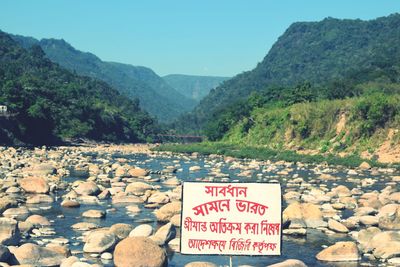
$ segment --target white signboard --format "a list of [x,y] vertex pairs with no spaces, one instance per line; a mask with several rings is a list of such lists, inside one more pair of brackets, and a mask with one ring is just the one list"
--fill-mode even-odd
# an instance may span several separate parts
[[215,254],[232,255],[280,255],[281,249],[281,191],[280,184],[268,183],[219,183],[197,182],[184,182],[183,187],[183,197],[181,227],[181,254],[206,254],[211,255]]

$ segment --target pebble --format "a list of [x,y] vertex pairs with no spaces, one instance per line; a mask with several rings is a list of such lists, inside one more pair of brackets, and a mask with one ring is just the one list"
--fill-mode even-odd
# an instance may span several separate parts
[[89,210],[82,213],[83,218],[84,217],[89,218],[104,218],[106,216],[106,212],[101,210]]
[[107,252],[101,254],[101,259],[107,260],[111,260],[113,257],[111,253]]

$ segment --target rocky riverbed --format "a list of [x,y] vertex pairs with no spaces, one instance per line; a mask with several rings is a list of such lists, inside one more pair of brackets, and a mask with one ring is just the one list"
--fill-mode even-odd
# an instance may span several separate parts
[[188,180],[280,182],[284,195],[282,257],[234,257],[234,266],[325,266],[400,266],[400,193],[398,184],[400,176],[395,169],[371,168],[365,163],[355,170],[323,165],[308,165],[297,163],[242,160],[214,155],[203,157],[196,154],[182,155],[149,151],[147,146],[129,145],[88,145],[77,147],[38,148],[34,149],[6,147],[0,148],[0,213],[0,266],[22,265],[27,266],[162,266],[226,266],[230,260],[225,256],[189,256],[179,254],[179,235],[181,199],[181,183]]

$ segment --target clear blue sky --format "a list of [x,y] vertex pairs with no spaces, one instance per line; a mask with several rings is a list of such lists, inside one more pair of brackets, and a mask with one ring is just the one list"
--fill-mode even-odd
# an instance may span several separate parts
[[186,74],[232,76],[255,67],[264,57],[272,45],[291,23],[298,21],[316,21],[327,17],[371,19],[400,11],[400,0],[240,0],[114,0],[1,0],[0,5],[0,30],[7,32],[40,38],[62,38],[80,50],[94,53],[103,60],[120,62],[150,67],[160,75],[176,73]]

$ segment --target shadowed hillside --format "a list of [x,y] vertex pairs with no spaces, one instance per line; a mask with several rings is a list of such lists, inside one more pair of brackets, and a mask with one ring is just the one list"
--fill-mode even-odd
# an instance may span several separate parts
[[8,106],[9,112],[15,116],[8,118],[7,123],[3,123],[0,132],[1,143],[20,142],[31,144],[49,144],[72,138],[87,138],[97,140],[142,142],[151,137],[157,128],[156,124],[150,116],[140,108],[137,101],[130,100],[104,82],[74,74],[47,59],[41,48],[37,44],[26,50],[19,45],[7,34],[0,31],[0,104]]
[[43,39],[39,41],[30,37],[18,36],[12,36],[16,40],[23,46],[28,48],[34,44],[40,45],[48,58],[66,68],[79,74],[95,78],[106,82],[111,85],[123,94],[133,99],[140,99],[140,106],[163,122],[170,121],[183,113],[191,110],[195,105],[195,101],[178,92],[150,69],[145,67],[131,65],[111,62],[104,62],[95,55],[77,50],[64,40],[50,39]]
[[246,99],[253,91],[263,91],[278,86],[294,86],[305,81],[309,82],[314,86],[322,87],[332,81],[344,78],[348,73],[363,69],[367,69],[374,66],[377,61],[386,61],[381,55],[394,55],[399,45],[400,35],[400,14],[396,14],[368,21],[356,20],[344,20],[329,18],[319,22],[299,22],[291,25],[272,47],[266,56],[257,66],[254,70],[242,73],[225,82],[214,90],[206,97],[200,103],[191,114],[184,115],[174,126],[182,131],[198,131],[204,128],[205,124],[212,119],[212,114],[218,113],[221,109],[241,99]]

